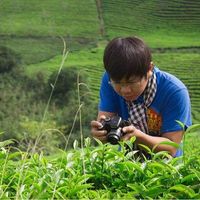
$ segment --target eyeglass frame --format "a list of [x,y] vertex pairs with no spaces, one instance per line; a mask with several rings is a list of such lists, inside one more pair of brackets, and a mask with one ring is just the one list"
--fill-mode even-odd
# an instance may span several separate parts
[[138,81],[130,81],[125,83],[115,82],[111,80],[108,81],[109,85],[110,85],[114,88],[121,89],[123,87],[129,87],[133,88],[135,86],[139,86],[137,85],[141,84],[141,82],[143,78],[142,78]]

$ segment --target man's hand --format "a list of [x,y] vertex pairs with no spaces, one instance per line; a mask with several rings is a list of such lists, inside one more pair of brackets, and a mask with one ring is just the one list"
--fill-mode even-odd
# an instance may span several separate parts
[[123,127],[122,131],[125,133],[123,137],[121,139],[124,141],[130,140],[134,135],[136,138],[141,136],[141,134],[143,134],[140,130],[136,129],[133,125],[131,125]]
[[99,111],[98,114],[97,120],[95,120],[91,121],[91,133],[94,138],[98,139],[103,142],[106,142],[107,140],[107,131],[105,130],[98,130],[102,128],[102,125],[100,121],[103,120],[105,120],[107,116],[108,117],[114,117],[112,116],[116,115],[116,113],[108,112]]
[[[99,130],[103,127],[102,126],[101,122],[93,120],[92,122],[91,120],[91,133],[94,138],[98,139],[103,142],[106,142],[107,138],[107,131],[105,130]],[[100,121],[106,118],[106,116],[101,116],[101,117]]]

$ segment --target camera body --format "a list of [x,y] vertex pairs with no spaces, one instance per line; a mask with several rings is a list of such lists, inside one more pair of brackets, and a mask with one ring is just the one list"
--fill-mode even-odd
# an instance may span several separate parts
[[106,130],[107,132],[107,141],[111,143],[112,144],[118,144],[121,138],[124,134],[122,130],[123,127],[131,125],[130,124],[130,122],[128,121],[123,120],[121,117],[117,116],[114,116],[111,118],[108,117],[100,122],[102,123],[102,128],[99,130]]

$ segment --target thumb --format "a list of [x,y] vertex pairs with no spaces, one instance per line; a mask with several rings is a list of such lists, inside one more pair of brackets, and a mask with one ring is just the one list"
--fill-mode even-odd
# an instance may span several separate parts
[[126,134],[122,137],[123,142],[124,141],[125,141],[129,140],[132,136],[132,134],[128,133]]

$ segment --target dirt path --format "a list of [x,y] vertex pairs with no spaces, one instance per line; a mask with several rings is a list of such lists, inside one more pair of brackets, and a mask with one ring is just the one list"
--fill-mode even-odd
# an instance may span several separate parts
[[105,35],[105,29],[103,16],[102,1],[103,0],[96,0],[97,11],[98,15],[99,23],[100,29],[99,27],[100,33],[100,34],[103,38]]

